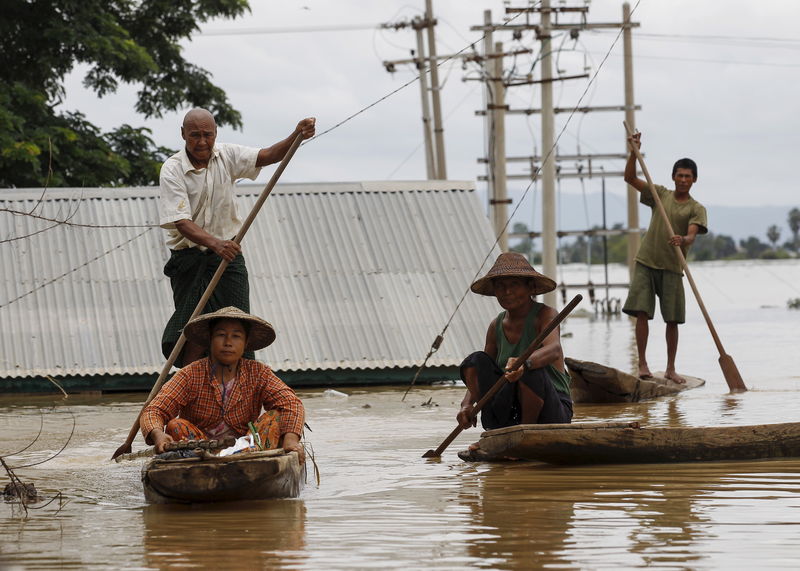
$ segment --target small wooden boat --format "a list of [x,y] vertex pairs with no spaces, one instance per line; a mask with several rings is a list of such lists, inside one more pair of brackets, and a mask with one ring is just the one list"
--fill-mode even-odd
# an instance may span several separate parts
[[142,467],[142,479],[146,501],[153,503],[198,503],[297,497],[302,486],[304,471],[299,462],[297,452],[286,453],[282,449],[250,452],[244,452],[222,457],[206,453],[202,456],[167,460],[154,458]]
[[646,428],[634,423],[591,423],[520,425],[487,431],[481,435],[479,450],[460,452],[459,457],[470,461],[512,459],[533,460],[556,464],[662,463],[726,460],[731,461],[759,459],[800,457],[800,422],[743,426],[692,427],[686,428],[657,427]]
[[690,389],[696,388],[705,384],[704,380],[682,374],[687,383],[681,384],[665,378],[662,372],[656,372],[651,379],[642,379],[614,368],[587,361],[565,358],[565,362],[571,377],[571,396],[575,403],[610,403],[633,402],[671,395]]

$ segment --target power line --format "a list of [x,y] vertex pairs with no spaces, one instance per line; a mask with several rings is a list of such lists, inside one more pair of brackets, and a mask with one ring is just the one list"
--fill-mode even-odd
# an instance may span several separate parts
[[[673,55],[666,56],[643,55],[636,53],[635,59],[666,60],[677,62],[736,65],[747,65],[761,67],[796,68],[800,67],[800,63],[782,63],[746,61],[709,59],[705,58],[687,58],[677,57]],[[587,53],[598,54],[601,52],[588,52]],[[617,54],[616,57],[623,57]]]
[[350,25],[320,26],[269,28],[251,28],[231,29],[209,30],[202,31],[194,36],[228,36],[251,35],[262,35],[283,34],[306,33],[333,32],[374,30],[380,27],[378,24],[354,24]]
[[55,282],[104,257],[134,241],[155,228],[151,227],[131,238],[103,252],[81,264],[67,271],[62,274],[44,282],[28,291],[0,305],[0,308],[8,306],[33,293]]
[[709,35],[704,35],[700,37],[694,35],[682,34],[662,34],[656,33],[636,32],[637,39],[638,37],[658,39],[657,38],[681,40],[689,40],[702,42],[719,40],[732,41],[739,43],[746,42],[781,42],[798,44],[800,47],[800,38],[755,37],[741,36]]

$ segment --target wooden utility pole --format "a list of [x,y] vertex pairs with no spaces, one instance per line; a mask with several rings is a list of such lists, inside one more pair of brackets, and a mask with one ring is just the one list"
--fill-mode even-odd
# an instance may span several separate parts
[[[630,17],[631,15],[630,4],[626,2],[623,6],[623,43],[624,63],[625,111],[626,123],[635,130],[635,111],[633,81],[633,68],[632,37]],[[629,272],[629,279],[632,278],[635,264],[635,258],[640,245],[639,220],[638,210],[639,200],[639,194],[633,186],[627,185],[627,226],[629,230],[627,259]],[[626,135],[625,148],[628,148]]]
[[[551,43],[551,23],[550,0],[541,0],[541,27],[539,36],[541,41],[541,104],[542,110],[541,143],[543,151],[543,160],[541,172],[542,178],[542,270],[544,274],[554,279],[557,274],[556,216],[556,203],[555,190],[556,170],[555,165],[553,97]],[[545,293],[543,299],[545,304],[556,307],[557,303],[557,291]]]

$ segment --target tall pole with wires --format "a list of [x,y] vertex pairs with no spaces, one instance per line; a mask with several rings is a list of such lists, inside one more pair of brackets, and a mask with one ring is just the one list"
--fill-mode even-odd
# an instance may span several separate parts
[[[556,172],[554,143],[555,137],[552,73],[551,42],[551,19],[550,0],[541,0],[541,27],[540,31],[541,49],[541,72],[542,138],[541,142],[544,158],[541,169],[542,181],[542,265],[543,273],[548,276],[557,276],[556,243],[556,205],[555,188]],[[557,300],[556,291],[545,293],[543,299],[545,304],[555,307]]]
[[[630,4],[626,2],[623,6],[623,45],[624,67],[625,103],[625,115],[627,124],[633,129],[635,128],[635,115],[633,83],[633,59],[632,50],[631,13]],[[627,226],[629,230],[627,260],[629,272],[629,278],[632,278],[635,262],[635,257],[639,249],[640,241],[638,208],[639,198],[638,192],[631,185],[627,185]],[[627,150],[627,137],[625,142]]]
[[493,216],[495,232],[498,236],[498,246],[503,252],[508,251],[508,235],[505,229],[508,218],[508,206],[506,172],[505,125],[505,86],[503,80],[503,45],[501,41],[494,44],[494,51],[491,55],[492,61],[490,66],[492,79],[491,81],[493,98],[491,103],[492,131],[491,139],[493,144],[493,191],[490,203],[493,209]]
[[482,71],[485,93],[486,110],[485,116],[486,156],[487,172],[486,176],[489,216],[493,222],[495,233],[500,231],[497,225],[496,201],[496,179],[495,175],[497,166],[496,161],[497,156],[495,149],[496,133],[495,129],[496,119],[493,109],[496,97],[495,81],[496,73],[495,61],[492,57],[494,45],[493,40],[493,33],[491,28],[492,20],[491,10],[484,10],[484,25],[489,26],[483,37],[483,57]]
[[[430,112],[428,100],[428,86],[427,75],[428,61],[425,55],[424,40],[422,30],[424,26],[419,18],[415,18],[412,25],[416,33],[417,47],[417,68],[419,75],[421,98],[423,129],[427,179],[432,180],[437,178],[437,172],[431,132],[431,125]],[[432,63],[430,67],[435,68],[435,63]]]
[[434,134],[436,154],[436,162],[437,178],[445,181],[447,177],[441,105],[440,96],[440,88],[438,70],[436,62],[437,57],[434,26],[436,22],[433,16],[433,11],[432,0],[426,0],[426,8],[425,19],[427,23],[428,49],[430,60],[431,98],[433,110]]

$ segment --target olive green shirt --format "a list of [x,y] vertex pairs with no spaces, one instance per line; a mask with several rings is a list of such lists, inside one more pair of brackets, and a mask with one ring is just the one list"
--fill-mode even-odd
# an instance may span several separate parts
[[[501,370],[505,370],[506,363],[510,357],[519,357],[538,335],[536,324],[536,318],[543,304],[534,301],[533,306],[526,317],[522,335],[516,344],[509,343],[502,325],[507,311],[500,312],[496,319],[497,364]],[[551,363],[545,367],[545,371],[557,391],[569,397],[571,379],[570,375],[555,368]]]
[[[671,236],[662,216],[658,211],[649,187],[640,193],[640,202],[650,207],[652,211],[649,227],[642,240],[635,260],[650,268],[668,270],[682,275],[683,270],[680,260],[672,245],[668,241]],[[654,185],[676,235],[687,236],[689,224],[697,224],[700,228],[698,234],[707,234],[707,215],[705,207],[690,196],[686,202],[677,202],[674,197],[674,192],[660,185]],[[681,247],[685,257],[689,248],[687,244]]]

